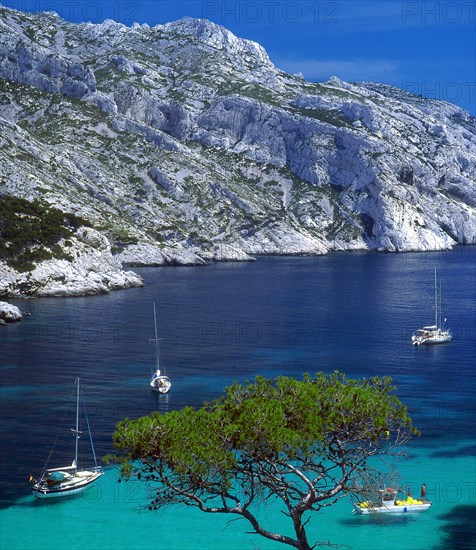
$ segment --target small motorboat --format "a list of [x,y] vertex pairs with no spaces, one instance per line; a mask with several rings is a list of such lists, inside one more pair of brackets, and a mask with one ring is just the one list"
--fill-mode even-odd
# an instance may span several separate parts
[[415,499],[408,494],[402,499],[397,499],[398,490],[391,488],[386,488],[378,491],[378,497],[376,502],[369,501],[361,502],[355,504],[353,512],[359,514],[385,513],[386,514],[402,514],[426,511],[431,507],[432,503],[424,498],[420,499]]

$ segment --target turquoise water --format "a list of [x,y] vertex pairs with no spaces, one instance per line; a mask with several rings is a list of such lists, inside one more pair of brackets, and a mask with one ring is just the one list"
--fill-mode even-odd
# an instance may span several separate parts
[[[109,467],[94,487],[76,498],[58,501],[36,501],[30,494],[28,474],[38,475],[54,439],[60,417],[69,410],[74,376],[81,375],[98,456],[112,451],[111,438],[115,423],[125,416],[136,417],[158,409],[163,412],[217,397],[230,382],[261,374],[270,376],[339,369],[351,376],[389,374],[397,384],[399,397],[408,405],[422,437],[412,440],[405,457],[391,464],[399,473],[401,484],[417,495],[422,482],[433,505],[426,513],[396,517],[358,517],[352,514],[352,502],[347,498],[313,516],[309,526],[309,538],[359,550],[378,550],[399,545],[417,550],[475,549],[476,493],[475,397],[476,329],[476,248],[470,247],[444,253],[420,255],[335,254],[325,258],[272,258],[249,264],[223,264],[202,268],[141,269],[147,287],[98,297],[18,302],[22,309],[33,312],[20,325],[4,327],[0,333],[1,356],[1,476],[0,546],[1,550],[58,549],[86,550],[103,549],[274,549],[287,547],[250,534],[247,523],[219,515],[208,515],[189,508],[175,507],[152,513],[145,509],[149,500],[143,484],[118,482],[117,470]],[[414,348],[409,341],[411,330],[431,319],[432,271],[435,264],[441,274],[449,324],[456,336],[451,344],[426,348]],[[174,384],[169,396],[152,395],[146,386],[154,352],[147,339],[153,336],[152,301],[158,304],[162,362]],[[260,506],[259,513],[267,527],[286,532],[286,520],[274,504]],[[58,461],[69,460],[71,440],[66,440]]]
[[[212,550],[256,548],[273,550],[286,547],[247,533],[250,529],[244,520],[228,523],[226,517],[206,515],[196,510],[183,508],[169,508],[162,512],[149,512],[140,508],[147,505],[147,495],[143,487],[136,483],[117,483],[117,472],[107,468],[106,474],[87,492],[73,499],[45,503],[36,501],[32,496],[24,496],[12,506],[2,511],[1,545],[3,549],[26,549],[41,548],[47,550],[82,549],[183,549]],[[449,525],[454,528],[458,521],[458,511],[454,508],[467,504],[474,505],[474,457],[432,459],[425,453],[419,453],[399,465],[403,480],[421,479],[424,471],[428,497],[434,504],[426,513],[396,517],[365,517],[353,515],[351,501],[346,498],[334,506],[315,514],[309,528],[310,540],[328,541],[360,550],[379,550],[393,546],[396,540],[406,540],[406,546],[414,549],[435,548],[474,548],[474,541],[470,540],[471,526],[466,517],[465,539],[468,546],[445,539],[445,522],[442,518],[446,513],[450,518]],[[281,530],[287,525],[273,506],[261,506],[260,514],[266,524]]]

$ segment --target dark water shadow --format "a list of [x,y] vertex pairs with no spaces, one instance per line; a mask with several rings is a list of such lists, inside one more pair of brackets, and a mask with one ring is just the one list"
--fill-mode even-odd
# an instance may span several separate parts
[[471,444],[473,445],[468,445],[450,450],[446,450],[436,451],[432,452],[430,456],[437,458],[456,458],[465,456],[466,457],[472,456],[476,456],[476,444]]
[[444,534],[439,545],[432,548],[432,550],[476,550],[476,505],[461,505],[454,508],[448,513],[438,516],[438,519],[446,523],[442,528]]
[[360,528],[363,524],[375,528],[397,526],[404,524],[413,523],[419,514],[391,514],[373,513],[375,514],[361,515],[356,514],[351,517],[339,520],[340,524],[348,528]]

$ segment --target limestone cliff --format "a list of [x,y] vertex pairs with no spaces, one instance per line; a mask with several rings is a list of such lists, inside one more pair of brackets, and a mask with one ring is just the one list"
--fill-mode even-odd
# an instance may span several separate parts
[[[334,78],[325,83],[311,83],[276,69],[260,45],[240,39],[222,27],[205,20],[187,19],[154,27],[135,25],[129,28],[109,20],[99,25],[66,23],[53,13],[27,14],[0,7],[0,146],[2,158],[0,194],[40,200],[63,210],[77,212],[109,240],[117,274],[122,265],[196,264],[217,260],[245,260],[256,254],[320,254],[332,250],[363,249],[398,251],[443,249],[476,242],[476,120],[463,110],[446,102],[423,99],[389,86],[370,83],[346,83]],[[63,292],[49,283],[50,292]]]

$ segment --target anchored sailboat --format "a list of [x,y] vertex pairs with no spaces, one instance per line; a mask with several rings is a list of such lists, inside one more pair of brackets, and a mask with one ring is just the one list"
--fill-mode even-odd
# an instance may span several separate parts
[[452,335],[449,329],[445,330],[444,325],[447,319],[444,319],[442,324],[441,303],[441,281],[440,284],[439,293],[438,294],[437,277],[436,267],[435,269],[434,280],[434,298],[435,320],[434,325],[428,326],[424,326],[423,328],[416,330],[412,336],[412,341],[414,345],[431,344],[436,344],[450,342],[452,338]]
[[74,459],[71,466],[50,469],[46,469],[46,464],[39,480],[29,479],[35,483],[32,488],[32,492],[36,498],[43,498],[60,497],[72,495],[82,492],[96,481],[104,473],[100,465],[98,467],[85,406],[84,408],[94,463],[94,467],[87,469],[79,469],[78,464],[78,443],[80,438],[79,421],[80,397],[80,385],[79,378],[77,378],[76,419],[75,429],[71,429],[75,437],[75,452]]
[[155,339],[151,340],[155,342],[156,367],[156,371],[152,373],[150,381],[150,386],[153,391],[164,394],[170,390],[172,384],[169,378],[165,374],[165,369],[163,375],[161,372],[159,362],[159,339],[157,335],[157,328],[156,307],[154,302],[154,317],[155,335]]

